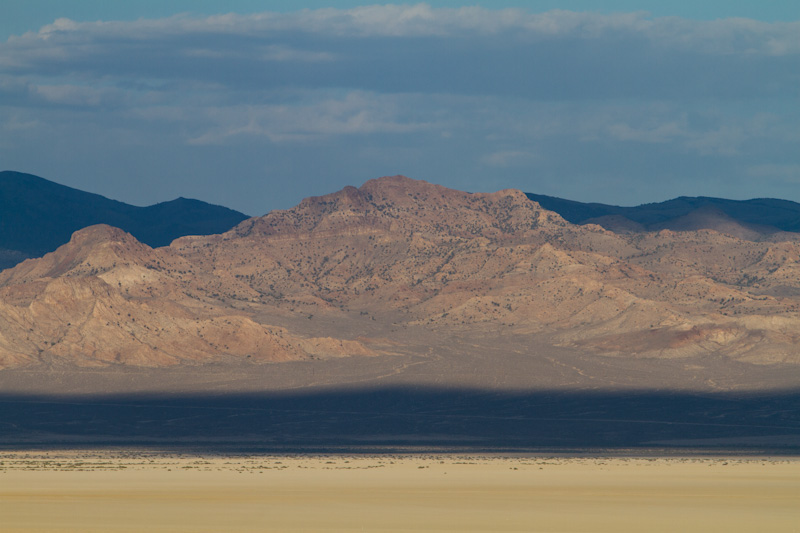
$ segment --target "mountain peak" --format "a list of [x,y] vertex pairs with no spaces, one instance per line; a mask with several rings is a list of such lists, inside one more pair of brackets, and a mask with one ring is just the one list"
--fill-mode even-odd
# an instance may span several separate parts
[[91,245],[103,242],[131,242],[136,240],[132,235],[119,228],[105,224],[97,224],[78,230],[73,233],[68,245],[73,246],[80,246]]
[[246,236],[254,232],[260,235],[283,235],[313,232],[337,232],[347,228],[351,231],[371,233],[379,231],[409,236],[416,233],[444,239],[459,238],[473,239],[479,236],[486,238],[510,237],[518,232],[523,232],[553,224],[560,227],[567,224],[558,214],[546,211],[519,190],[507,189],[492,193],[469,193],[402,176],[388,176],[367,181],[359,188],[348,186],[329,195],[308,197],[292,209],[272,212],[262,217],[241,223],[233,232],[239,236]]
[[433,189],[438,190],[447,190],[443,186],[432,184],[426,181],[411,178],[401,175],[396,175],[392,176],[386,176],[368,180],[360,187],[361,192],[371,193],[390,192],[419,193]]
[[153,250],[148,246],[143,244],[130,234],[118,228],[103,224],[98,224],[74,232],[69,242],[39,259],[26,261],[12,268],[0,273],[0,286],[13,282],[18,283],[24,280],[33,280],[39,278],[50,278],[67,275],[84,275],[92,272],[97,273],[105,271],[125,262],[138,261]]

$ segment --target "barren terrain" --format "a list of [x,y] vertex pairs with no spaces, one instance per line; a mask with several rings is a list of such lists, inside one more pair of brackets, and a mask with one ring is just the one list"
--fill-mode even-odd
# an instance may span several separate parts
[[792,531],[800,519],[796,496],[800,491],[800,463],[796,459],[746,458],[634,458],[535,456],[501,457],[477,455],[269,456],[166,455],[143,452],[9,452],[0,454],[0,514],[4,533],[153,531],[160,533],[217,531],[244,532],[269,531],[459,531],[656,531]]
[[226,234],[180,238],[167,247],[150,248],[119,229],[97,225],[75,233],[69,243],[52,253],[0,273],[0,402],[11,409],[0,430],[4,443],[181,445],[198,441],[275,450],[296,445],[320,449],[377,446],[388,442],[478,449],[614,448],[686,445],[780,451],[797,448],[800,431],[797,385],[800,380],[800,245],[795,242],[752,242],[709,230],[618,235],[594,225],[575,226],[514,190],[476,195],[398,176],[375,180],[325,196],[308,198],[295,208],[244,221]]
[[303,201],[298,207],[245,221],[222,236],[186,237],[154,250],[119,229],[96,225],[78,232],[59,250],[0,273],[0,515],[4,532],[227,531],[729,531],[786,530],[798,523],[800,424],[800,245],[795,242],[753,242],[710,230],[618,235],[595,225],[575,226],[514,190],[474,195],[398,176]]
[[594,225],[574,226],[513,189],[489,194],[470,194],[402,177],[376,179],[323,197],[308,198],[295,208],[250,219],[223,235],[181,238],[168,247],[152,249],[118,229],[98,225],[75,233],[70,243],[55,252],[0,273],[0,366],[7,368],[163,367],[215,363],[295,361],[411,354],[440,356],[443,348],[458,344],[458,354],[477,356],[488,351],[525,352],[525,346],[565,348],[590,356],[664,360],[714,357],[754,365],[787,364],[797,369],[800,296],[800,244],[793,242],[752,242],[709,230],[618,235]]

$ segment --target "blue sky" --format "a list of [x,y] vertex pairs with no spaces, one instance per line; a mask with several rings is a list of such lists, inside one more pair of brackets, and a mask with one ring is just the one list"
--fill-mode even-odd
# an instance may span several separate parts
[[226,205],[254,215],[296,204],[302,197],[330,192],[375,177],[400,173],[464,190],[487,191],[510,187],[580,200],[632,205],[688,194],[735,198],[778,197],[800,200],[800,2],[707,2],[549,1],[373,5],[364,2],[146,1],[134,2],[5,0],[0,7],[0,168],[30,172],[61,183],[140,205],[186,196]]

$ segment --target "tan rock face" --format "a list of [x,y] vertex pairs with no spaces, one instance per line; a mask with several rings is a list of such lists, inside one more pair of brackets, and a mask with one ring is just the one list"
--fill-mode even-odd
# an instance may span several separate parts
[[415,344],[413,331],[433,331],[439,340],[484,331],[489,343],[532,335],[591,352],[626,357],[680,357],[713,353],[755,363],[800,362],[797,344],[800,321],[800,247],[794,242],[751,242],[708,230],[617,235],[595,225],[573,226],[513,189],[490,194],[470,194],[398,176],[378,179],[325,196],[306,199],[295,208],[250,219],[223,235],[181,238],[166,248],[151,249],[120,230],[100,225],[77,232],[69,244],[48,255],[0,273],[0,367],[43,364],[156,366],[231,360],[274,361],[385,354]]

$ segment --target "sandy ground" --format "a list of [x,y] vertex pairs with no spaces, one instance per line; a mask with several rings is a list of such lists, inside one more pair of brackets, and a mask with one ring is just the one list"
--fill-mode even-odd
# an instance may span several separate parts
[[666,531],[800,531],[800,458],[602,458],[454,456],[204,456],[112,451],[108,452],[0,452],[0,529],[3,533],[32,532],[260,532],[264,531],[313,532],[377,531],[386,532],[538,531],[543,532]]

